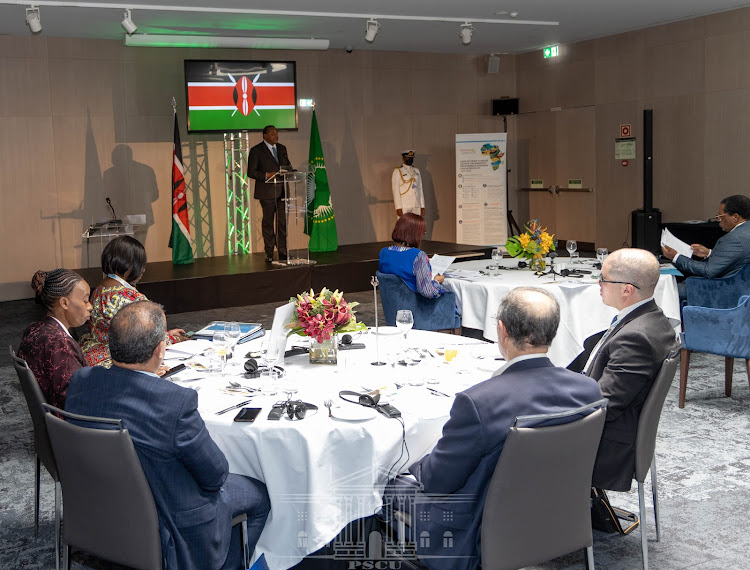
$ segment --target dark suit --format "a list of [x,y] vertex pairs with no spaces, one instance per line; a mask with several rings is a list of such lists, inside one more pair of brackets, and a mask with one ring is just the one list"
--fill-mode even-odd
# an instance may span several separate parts
[[593,486],[616,491],[626,491],[630,489],[635,470],[635,442],[641,409],[665,358],[676,345],[675,331],[653,299],[625,316],[604,341],[586,371],[587,375],[597,380],[603,396],[609,400],[604,428],[595,464],[592,481]]
[[159,518],[164,569],[219,569],[227,560],[232,532],[231,521],[237,510],[248,513],[248,534],[252,551],[263,527],[269,510],[269,499],[264,484],[249,478],[228,474],[227,460],[210,436],[197,410],[197,395],[195,391],[149,375],[114,366],[110,369],[98,367],[80,369],[72,378],[66,399],[66,410],[77,414],[122,419],[124,427],[128,429],[155,500]]
[[[247,172],[249,177],[255,180],[254,198],[260,201],[263,213],[262,222],[262,230],[266,255],[271,256],[276,245],[280,256],[287,256],[286,233],[286,219],[284,199],[284,185],[279,177],[275,178],[279,183],[266,183],[266,173],[277,172],[282,168],[292,169],[285,146],[277,143],[278,162],[264,141],[252,147],[249,152]],[[274,215],[276,219],[276,231],[274,235]]]
[[696,260],[680,255],[673,263],[681,272],[692,275],[709,278],[717,278],[730,276],[738,272],[741,268],[750,263],[750,222],[745,222],[720,238],[712,250],[710,256],[702,260]]
[[546,358],[536,358],[515,363],[503,373],[457,394],[442,436],[431,453],[409,469],[424,489],[416,493],[408,478],[396,478],[386,490],[402,511],[412,495],[416,503],[412,514],[411,531],[420,559],[430,569],[475,569],[480,561],[480,529],[486,493],[509,431],[517,416],[560,412],[589,404],[602,398],[596,382],[580,374],[556,367]]

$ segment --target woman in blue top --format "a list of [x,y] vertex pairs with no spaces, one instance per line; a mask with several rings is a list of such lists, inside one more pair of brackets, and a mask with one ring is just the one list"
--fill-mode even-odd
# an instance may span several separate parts
[[426,225],[423,216],[411,213],[406,213],[399,218],[392,233],[392,239],[396,244],[380,250],[379,259],[379,272],[398,275],[412,290],[428,298],[437,298],[447,291],[441,284],[444,279],[444,275],[438,275],[433,279],[432,272],[429,260],[425,252],[419,249],[421,241],[426,232]]

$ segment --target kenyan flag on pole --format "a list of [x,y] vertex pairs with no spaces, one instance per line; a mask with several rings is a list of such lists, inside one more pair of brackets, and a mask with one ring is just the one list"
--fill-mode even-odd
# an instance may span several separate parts
[[321,141],[315,111],[313,111],[309,154],[309,165],[310,171],[307,182],[307,214],[304,232],[310,236],[309,245],[309,251],[314,252],[336,251],[338,247],[337,232]]
[[172,229],[168,246],[172,249],[172,258],[173,264],[189,264],[194,262],[189,224],[185,186],[179,130],[175,107],[174,124],[174,137],[172,175]]

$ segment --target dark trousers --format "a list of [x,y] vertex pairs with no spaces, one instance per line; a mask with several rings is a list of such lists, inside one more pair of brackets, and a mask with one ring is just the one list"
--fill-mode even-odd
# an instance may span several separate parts
[[[232,518],[246,512],[247,515],[248,548],[251,555],[263,529],[270,509],[270,501],[265,484],[253,478],[230,473],[223,486],[223,491],[229,495],[229,502],[232,506]],[[233,528],[228,554],[222,570],[233,570],[244,569],[242,562],[242,551],[240,533],[240,524]]]
[[[287,246],[286,239],[287,235],[285,203],[281,197],[276,199],[261,199],[260,202],[262,209],[262,232],[265,252],[268,257],[273,255],[274,246],[276,246],[280,256],[287,256]],[[274,216],[275,218],[275,234],[274,231]]]

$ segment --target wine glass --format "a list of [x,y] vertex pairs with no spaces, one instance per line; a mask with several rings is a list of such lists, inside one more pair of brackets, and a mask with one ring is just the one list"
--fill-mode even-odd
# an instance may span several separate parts
[[241,334],[241,328],[239,322],[226,322],[224,328],[224,333],[228,340],[230,344],[233,356],[234,356],[234,350],[240,338]]
[[413,327],[414,321],[412,312],[409,310],[398,310],[396,318],[396,325],[399,330],[404,334],[404,345],[406,346],[407,335],[409,331]]
[[[569,253],[569,257],[573,258],[573,254],[576,252],[577,248],[577,244],[576,240],[567,240],[566,243],[566,248]],[[573,261],[572,259],[570,260]]]
[[603,264],[605,260],[608,255],[608,249],[603,247],[601,248],[597,248],[596,253],[599,263]]
[[499,269],[500,267],[500,260],[501,262],[503,256],[500,248],[494,248],[491,253],[491,257],[494,263],[493,268],[495,269]]
[[218,331],[214,333],[212,341],[213,348],[215,352],[221,359],[221,373],[223,376],[227,360],[227,355],[229,351],[230,342],[226,335],[223,331]]

